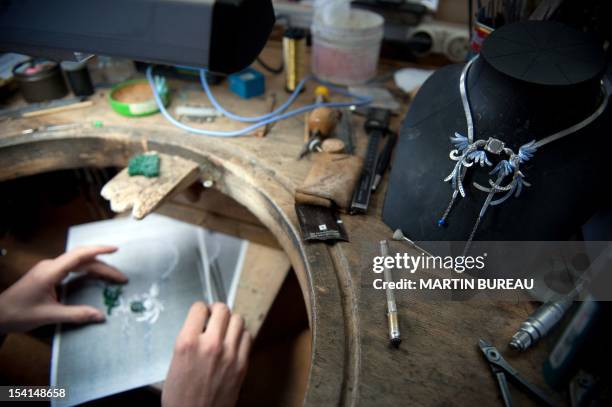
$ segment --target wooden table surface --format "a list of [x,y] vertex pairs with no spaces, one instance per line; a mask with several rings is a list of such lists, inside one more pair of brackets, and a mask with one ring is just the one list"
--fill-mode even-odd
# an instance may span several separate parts
[[[500,303],[484,300],[466,302],[416,299],[407,291],[396,291],[402,335],[402,345],[398,350],[388,347],[385,292],[372,289],[372,257],[379,255],[379,240],[391,238],[392,232],[380,219],[386,184],[376,193],[367,215],[342,216],[351,241],[330,246],[325,244],[307,244],[301,239],[294,207],[294,190],[302,182],[311,166],[311,159],[295,160],[303,142],[304,116],[300,115],[276,124],[266,137],[212,138],[187,133],[172,126],[160,114],[136,119],[121,117],[111,110],[106,99],[106,90],[93,95],[93,106],[75,111],[0,123],[0,181],[53,170],[86,166],[125,166],[130,156],[143,151],[143,147],[188,158],[199,163],[203,180],[212,180],[215,188],[247,207],[272,233],[287,254],[300,282],[309,314],[312,336],[311,367],[305,405],[500,405],[498,387],[477,345],[478,338],[484,338],[496,345],[514,367],[533,383],[544,387],[540,370],[546,354],[546,346],[542,344],[522,355],[512,355],[506,345],[516,329],[533,309],[529,303]],[[283,77],[266,75],[266,96],[245,101],[228,92],[226,83],[213,90],[226,108],[242,114],[264,114],[270,107],[270,93],[275,92],[278,100],[284,100]],[[172,98],[171,112],[177,104],[210,105],[198,84],[171,80]],[[363,155],[367,141],[361,119],[355,118],[357,153]],[[21,134],[26,129],[77,122],[83,125],[77,128]],[[222,118],[205,127],[216,129],[236,129],[244,125]],[[391,241],[391,252],[419,253],[408,245]],[[281,53],[278,45],[269,45],[263,57],[272,62]],[[510,386],[514,399],[520,405],[531,402],[517,388]],[[300,96],[298,104],[312,101],[314,84],[309,84],[307,91]],[[95,128],[90,124],[102,120],[103,128]]]

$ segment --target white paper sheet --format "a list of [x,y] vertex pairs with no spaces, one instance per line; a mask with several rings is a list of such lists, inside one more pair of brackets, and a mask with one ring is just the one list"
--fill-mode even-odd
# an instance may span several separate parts
[[[77,404],[164,380],[170,363],[174,342],[192,303],[198,300],[212,301],[221,298],[232,307],[246,248],[246,241],[210,231],[159,215],[151,214],[141,221],[125,218],[70,227],[67,249],[94,244],[114,245],[120,247],[117,253],[101,256],[100,259],[116,267],[130,278],[129,283],[123,286],[118,305],[109,311],[104,302],[104,289],[110,285],[99,280],[71,277],[64,287],[63,301],[68,304],[89,304],[105,311],[107,319],[105,323],[77,327],[65,325],[58,327],[53,344],[51,384],[68,388],[69,399],[53,403],[58,406]],[[215,287],[222,287],[222,292],[215,291]]]

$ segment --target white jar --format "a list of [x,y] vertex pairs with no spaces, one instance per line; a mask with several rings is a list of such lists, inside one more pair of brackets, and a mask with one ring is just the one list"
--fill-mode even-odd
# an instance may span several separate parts
[[318,77],[323,80],[342,85],[351,85],[362,84],[376,75],[381,42],[383,37],[384,20],[382,16],[369,11],[357,9],[351,9],[349,15],[334,22],[324,18],[321,13],[316,13],[311,27],[312,39],[312,72]]

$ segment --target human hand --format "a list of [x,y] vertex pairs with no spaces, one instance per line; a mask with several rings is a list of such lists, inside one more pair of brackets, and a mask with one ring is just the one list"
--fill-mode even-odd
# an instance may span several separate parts
[[177,338],[172,360],[162,393],[162,403],[163,407],[190,406],[235,406],[246,371],[251,343],[250,334],[245,329],[243,318],[236,314],[232,315],[225,304],[215,303],[209,308],[202,302],[197,302],[192,305],[182,329]]
[[117,247],[103,246],[89,246],[75,249],[65,253],[54,259],[43,260],[37,264],[15,283],[0,295],[0,333],[27,331],[42,325],[65,322],[74,323],[101,322],[105,320],[104,313],[96,308],[85,305],[63,305],[58,300],[56,287],[71,271],[84,271],[89,275],[119,283],[127,283],[127,277],[114,268],[96,259],[97,255],[112,253],[116,251]]

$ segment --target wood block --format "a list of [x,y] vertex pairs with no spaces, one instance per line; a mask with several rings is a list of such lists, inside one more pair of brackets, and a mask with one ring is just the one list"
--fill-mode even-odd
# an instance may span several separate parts
[[254,339],[255,338],[290,269],[290,261],[283,251],[249,242],[245,256],[241,277],[238,286],[233,311],[243,316],[248,330]]
[[199,178],[199,167],[197,163],[180,157],[160,154],[160,177],[149,178],[142,176],[129,176],[126,167],[102,188],[101,194],[105,199],[109,200],[113,211],[119,213],[132,208],[132,216],[137,219],[141,219],[153,211],[163,202],[175,194],[186,188]]
[[279,244],[272,233],[262,225],[239,221],[232,217],[217,213],[195,208],[191,206],[178,204],[173,201],[164,204],[155,212],[169,217],[189,223],[201,226],[205,228],[274,248],[280,248]]

